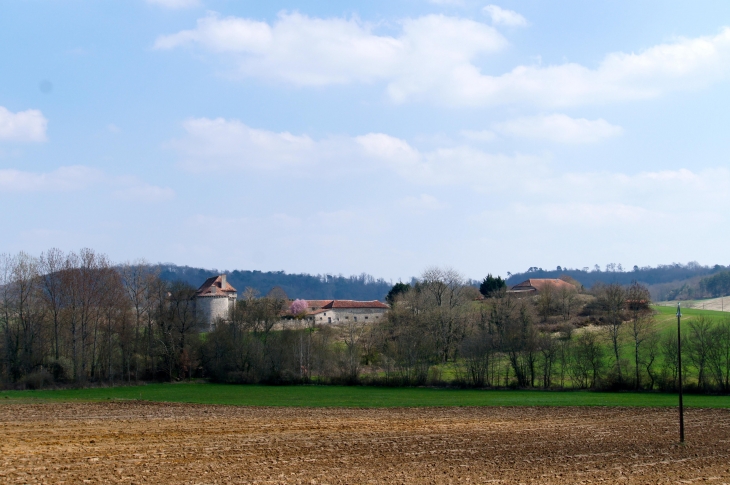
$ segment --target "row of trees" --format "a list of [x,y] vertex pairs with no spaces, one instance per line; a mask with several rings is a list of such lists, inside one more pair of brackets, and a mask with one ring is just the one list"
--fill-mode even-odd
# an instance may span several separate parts
[[[350,320],[339,326],[313,327],[311,320],[294,320],[274,332],[276,315],[270,325],[255,324],[263,318],[239,317],[211,332],[201,350],[202,366],[211,378],[231,382],[366,382],[393,385],[453,384],[478,387],[499,387],[675,389],[677,382],[677,334],[657,330],[645,286],[598,285],[591,294],[548,287],[534,297],[517,299],[503,290],[481,300],[478,291],[454,271],[433,268],[426,271],[415,285],[396,284],[389,295],[391,309],[386,320],[371,325]],[[698,390],[730,392],[730,319],[717,322],[701,317],[689,322],[684,338],[684,373]],[[251,303],[239,302],[239,307],[253,305],[276,305],[259,298]],[[582,328],[575,327],[586,322],[593,323]]]
[[141,262],[113,266],[105,256],[90,249],[65,254],[55,248],[37,258],[24,253],[0,256],[0,376],[5,383],[23,383],[35,387],[53,380],[69,382],[108,381],[172,378],[191,375],[196,369],[191,364],[194,359],[191,352],[198,338],[199,326],[195,316],[193,299],[194,288],[184,283],[171,283],[160,279],[148,264]]
[[[503,283],[493,278],[485,285],[486,298],[456,271],[431,267],[410,285],[398,284],[389,295],[390,312],[378,323],[349,320],[338,326],[318,326],[284,297],[273,292],[263,298],[250,288],[242,293],[227,321],[218,321],[213,330],[204,332],[195,314],[194,288],[186,283],[163,281],[152,267],[142,262],[112,265],[105,256],[87,249],[71,254],[52,249],[37,258],[24,254],[0,256],[0,376],[6,385],[36,387],[52,383],[123,382],[201,377],[228,382],[264,382],[377,383],[391,385],[452,384],[479,387],[607,388],[674,389],[678,376],[676,332],[657,330],[646,290],[642,285],[597,285],[589,294],[563,285],[559,288],[545,287],[538,295],[518,299],[506,292]],[[714,321],[700,316],[690,321],[684,334],[685,374],[698,390],[730,392],[730,320]]]

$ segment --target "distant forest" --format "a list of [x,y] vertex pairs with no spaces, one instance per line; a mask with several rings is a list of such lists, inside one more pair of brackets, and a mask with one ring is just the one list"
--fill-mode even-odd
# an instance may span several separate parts
[[651,267],[641,267],[635,266],[631,269],[625,269],[619,264],[608,264],[603,270],[597,265],[592,268],[575,269],[558,267],[552,271],[537,267],[531,267],[525,272],[508,275],[507,284],[511,286],[531,278],[557,278],[563,275],[567,275],[575,279],[587,289],[600,282],[608,284],[613,283],[628,285],[635,281],[648,287],[654,300],[690,299],[714,296],[720,296],[727,285],[724,278],[730,266],[717,265],[711,266],[703,266],[695,262],[684,264],[676,263]]
[[[367,274],[356,276],[296,274],[288,274],[282,271],[271,272],[234,270],[226,273],[229,281],[238,291],[240,296],[246,288],[253,288],[263,297],[275,287],[281,287],[290,299],[344,299],[368,301],[373,300],[379,300],[384,301],[386,295],[391,288],[392,284],[382,279],[377,279]],[[221,274],[218,270],[210,270],[170,264],[162,264],[157,266],[161,279],[169,281],[181,281],[186,282],[197,288],[209,277]]]
[[[635,281],[648,287],[654,300],[692,299],[730,294],[730,266],[703,266],[695,262],[684,264],[676,263],[651,267],[634,267],[626,270],[619,264],[608,264],[603,270],[599,267],[577,269],[558,267],[552,271],[533,266],[523,273],[508,274],[507,285],[512,286],[530,278],[557,278],[563,275],[570,276],[588,289],[599,283],[628,285]],[[249,287],[255,289],[262,297],[276,287],[282,288],[289,298],[316,299],[384,300],[393,283],[364,273],[358,276],[291,274],[280,271],[271,272],[234,270],[227,272],[229,281],[241,294]],[[197,288],[209,277],[221,274],[221,271],[160,263],[157,267],[163,280],[186,282]],[[477,288],[482,281],[471,280],[467,283]]]

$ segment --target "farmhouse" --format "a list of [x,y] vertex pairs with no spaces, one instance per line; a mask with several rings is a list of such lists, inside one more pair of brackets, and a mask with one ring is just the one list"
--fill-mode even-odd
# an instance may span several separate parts
[[514,295],[519,296],[525,295],[526,296],[537,294],[544,290],[545,286],[550,286],[555,290],[565,289],[574,290],[577,288],[570,283],[560,279],[529,279],[511,287],[507,292]]
[[307,300],[308,305],[307,318],[317,324],[329,324],[344,323],[349,321],[358,322],[371,322],[381,320],[389,308],[389,306],[377,300],[369,301],[337,300]]
[[217,319],[228,320],[230,313],[234,306],[237,298],[237,290],[227,282],[227,276],[226,274],[208,278],[200,287],[195,294],[196,316],[212,330]]

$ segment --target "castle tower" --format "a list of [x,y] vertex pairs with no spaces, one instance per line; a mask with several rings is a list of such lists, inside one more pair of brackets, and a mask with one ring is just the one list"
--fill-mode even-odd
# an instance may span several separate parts
[[229,320],[231,312],[235,304],[237,297],[237,290],[227,282],[227,276],[226,274],[215,277],[208,278],[200,287],[195,294],[196,310],[196,314],[200,320],[206,324],[209,330],[213,330],[215,322],[219,318],[225,321]]

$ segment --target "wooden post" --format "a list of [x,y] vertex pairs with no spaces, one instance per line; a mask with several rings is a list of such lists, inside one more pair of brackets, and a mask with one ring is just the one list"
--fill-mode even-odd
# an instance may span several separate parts
[[677,309],[678,341],[678,375],[679,397],[679,416],[680,438],[680,443],[683,444],[685,440],[684,431],[683,406],[683,391],[682,372],[681,349],[681,312],[680,305],[678,302]]

